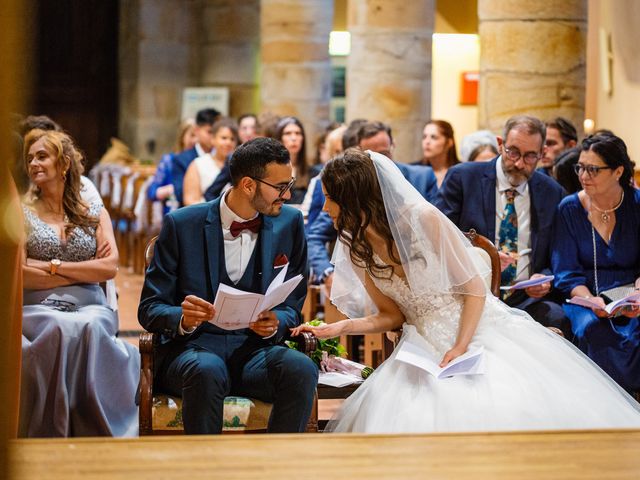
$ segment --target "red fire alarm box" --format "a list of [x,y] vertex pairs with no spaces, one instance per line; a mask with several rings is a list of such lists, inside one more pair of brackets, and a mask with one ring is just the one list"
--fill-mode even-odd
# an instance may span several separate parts
[[460,105],[477,105],[478,101],[478,94],[479,72],[475,71],[461,73]]

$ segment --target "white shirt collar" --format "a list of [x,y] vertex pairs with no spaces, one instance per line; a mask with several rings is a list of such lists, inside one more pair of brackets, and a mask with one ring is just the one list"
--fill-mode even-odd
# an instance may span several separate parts
[[245,222],[251,220],[259,215],[258,211],[254,216],[249,219],[245,219],[235,214],[229,207],[226,203],[226,197],[229,192],[226,192],[222,197],[220,203],[220,214],[221,222],[223,229],[230,229],[231,225],[234,221],[239,222]]
[[206,153],[199,143],[197,143],[196,142],[195,147],[197,154],[198,157],[205,155]]
[[526,194],[528,182],[524,182],[518,186],[514,186],[508,181],[507,177],[503,171],[502,164],[502,156],[500,155],[496,162],[496,169],[497,183],[498,191],[502,193],[507,190],[511,189],[515,189],[520,196]]

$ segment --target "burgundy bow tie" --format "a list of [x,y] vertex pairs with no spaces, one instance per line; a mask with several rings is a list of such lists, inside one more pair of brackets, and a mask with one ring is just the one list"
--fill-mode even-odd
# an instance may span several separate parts
[[262,220],[260,216],[258,216],[253,219],[245,222],[239,222],[233,221],[230,227],[230,232],[233,237],[237,237],[243,230],[249,230],[254,233],[258,233],[262,224]]

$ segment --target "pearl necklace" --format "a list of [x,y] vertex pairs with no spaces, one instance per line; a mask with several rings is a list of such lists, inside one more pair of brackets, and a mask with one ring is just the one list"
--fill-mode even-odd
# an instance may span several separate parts
[[601,209],[595,205],[594,201],[590,199],[591,206],[597,210],[600,213],[602,222],[608,224],[611,218],[611,214],[619,208],[623,202],[624,198],[624,191],[623,189],[620,200],[616,206],[610,209]]

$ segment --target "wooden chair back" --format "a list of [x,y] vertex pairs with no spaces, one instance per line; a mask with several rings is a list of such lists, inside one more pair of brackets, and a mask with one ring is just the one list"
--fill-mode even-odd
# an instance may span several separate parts
[[500,286],[501,276],[500,261],[498,251],[494,245],[488,238],[477,233],[475,229],[471,229],[467,232],[463,233],[473,246],[480,248],[486,252],[489,256],[491,261],[491,278],[490,289],[493,295],[498,297],[500,293]]

